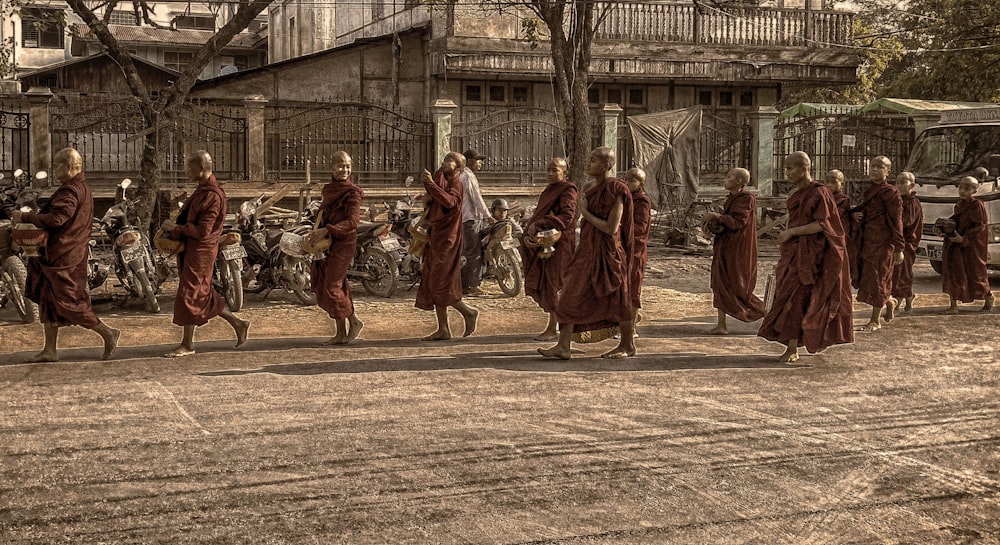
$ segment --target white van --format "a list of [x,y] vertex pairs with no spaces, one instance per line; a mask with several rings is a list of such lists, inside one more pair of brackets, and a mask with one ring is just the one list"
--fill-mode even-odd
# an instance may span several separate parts
[[942,113],[939,123],[922,131],[915,141],[906,169],[914,174],[916,179],[916,192],[924,210],[924,229],[917,255],[928,258],[934,270],[940,274],[943,238],[932,233],[935,219],[951,217],[958,199],[957,183],[963,176],[973,176],[977,167],[984,167],[989,173],[976,195],[986,205],[988,216],[989,249],[988,268],[1000,271],[1000,180],[1000,106],[994,107],[946,111]]

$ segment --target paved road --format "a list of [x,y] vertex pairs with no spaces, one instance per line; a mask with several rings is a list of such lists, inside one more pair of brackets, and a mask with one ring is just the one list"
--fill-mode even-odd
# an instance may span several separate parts
[[170,345],[130,346],[126,360],[83,362],[95,349],[67,350],[68,364],[25,365],[24,351],[0,357],[0,544],[63,543],[530,544],[761,543],[1000,543],[1000,348],[1000,314],[966,313],[946,320],[922,307],[885,329],[789,366],[772,361],[780,349],[753,336],[754,326],[734,325],[737,334],[722,339],[700,335],[712,318],[647,320],[641,328],[640,358],[612,363],[593,357],[607,346],[591,347],[569,363],[538,359],[525,334],[536,326],[446,343],[363,341],[344,349],[317,348],[319,337],[255,338],[244,352],[231,350],[229,341],[204,341],[197,356],[176,361],[157,357]]

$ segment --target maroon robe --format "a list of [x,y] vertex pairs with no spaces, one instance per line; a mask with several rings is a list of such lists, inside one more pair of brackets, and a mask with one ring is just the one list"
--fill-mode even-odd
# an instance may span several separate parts
[[866,190],[859,209],[864,215],[858,230],[858,277],[853,279],[853,285],[858,289],[857,300],[875,307],[884,306],[890,297],[892,285],[894,253],[903,250],[902,203],[898,188],[886,182],[876,184],[872,183]]
[[185,201],[177,219],[178,224],[172,234],[184,243],[183,249],[177,256],[179,276],[177,294],[175,302],[173,323],[182,326],[202,326],[225,309],[225,301],[212,286],[212,278],[227,207],[225,194],[213,174],[207,183],[199,185],[190,197]]
[[711,273],[711,287],[713,291],[713,306],[726,314],[744,322],[752,322],[764,316],[764,303],[753,294],[756,285],[757,267],[756,197],[750,193],[741,191],[727,196],[722,214],[718,219],[719,224],[726,228],[722,233],[715,235],[713,246],[713,257]]
[[317,299],[318,306],[328,312],[329,316],[334,319],[345,319],[354,314],[354,307],[347,275],[348,269],[354,257],[357,245],[357,229],[360,222],[360,210],[363,198],[363,190],[349,179],[342,182],[334,179],[322,188],[322,202],[318,213],[322,214],[322,224],[333,241],[325,257],[313,262],[311,268],[311,283]]
[[915,262],[917,248],[922,237],[923,223],[923,211],[920,202],[913,193],[902,197],[903,212],[902,213],[904,246],[903,251],[904,255],[903,262],[894,266],[891,295],[898,298],[906,298],[913,297],[913,266]]
[[637,191],[631,193],[633,204],[633,242],[632,259],[629,285],[631,296],[631,302],[635,310],[641,308],[641,290],[648,258],[648,243],[651,226],[651,199],[641,188]]
[[804,189],[796,189],[787,198],[788,229],[819,221],[823,231],[814,234],[794,237],[781,244],[779,261],[776,267],[776,287],[773,305],[764,317],[758,335],[769,340],[785,343],[793,339],[813,353],[835,344],[851,343],[854,339],[849,265],[846,256],[846,240],[833,196],[825,185],[814,181]]
[[948,294],[957,301],[966,303],[985,299],[990,291],[987,263],[989,237],[987,231],[988,217],[985,204],[977,198],[969,200],[959,200],[955,205],[953,218],[957,223],[956,232],[963,237],[963,242],[956,244],[949,238],[945,238],[942,257],[943,275],[943,292]]
[[38,213],[32,212],[22,213],[22,222],[30,223],[45,230],[48,236],[43,256],[28,259],[28,275],[26,281],[25,296],[38,304],[41,322],[58,326],[77,325],[93,329],[101,323],[93,311],[87,287],[89,241],[93,222],[93,200],[91,191],[84,174],[80,173],[57,189]]
[[631,271],[633,220],[631,193],[627,185],[621,179],[609,177],[592,185],[586,192],[588,210],[598,218],[607,219],[618,198],[622,199],[624,207],[618,231],[613,235],[605,234],[586,219],[581,222],[580,241],[564,275],[563,288],[555,311],[558,322],[574,324],[574,333],[612,328],[623,322],[632,320],[634,315],[628,283]]
[[538,257],[541,248],[530,248],[522,242],[520,249],[523,259],[525,293],[533,299],[546,312],[554,312],[563,283],[563,275],[573,255],[575,243],[576,210],[578,195],[578,187],[568,180],[548,184],[539,197],[538,203],[532,216],[527,222],[523,239],[533,237],[537,232],[556,228],[561,234],[553,255],[544,259]]
[[423,265],[421,281],[416,297],[415,307],[425,310],[432,310],[439,306],[451,306],[462,299],[461,272],[461,256],[463,244],[462,208],[464,196],[464,189],[457,170],[449,180],[439,169],[434,175],[432,182],[424,185],[427,194],[425,203],[427,224],[430,230],[428,243],[423,256]]
[[851,271],[852,284],[857,281],[858,275],[857,266],[858,240],[858,222],[855,221],[851,210],[850,196],[842,191],[833,195],[835,200],[840,219],[845,232],[847,253]]

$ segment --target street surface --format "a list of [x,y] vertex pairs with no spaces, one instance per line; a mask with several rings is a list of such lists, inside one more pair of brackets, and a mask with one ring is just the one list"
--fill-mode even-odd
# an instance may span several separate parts
[[[479,331],[471,338],[429,343],[418,340],[433,328],[433,314],[412,309],[412,291],[379,302],[358,291],[358,314],[367,324],[358,343],[336,348],[318,346],[333,333],[322,311],[299,307],[283,296],[250,297],[251,339],[243,349],[233,350],[232,331],[219,319],[198,330],[196,356],[172,360],[159,357],[179,341],[180,329],[170,324],[172,299],[162,298],[163,314],[149,317],[134,306],[98,305],[101,316],[124,332],[117,360],[100,363],[99,337],[76,327],[63,333],[63,361],[53,364],[21,364],[41,348],[41,325],[16,325],[9,307],[0,313],[0,543],[273,544],[611,544],[1000,543],[1000,313],[983,314],[969,304],[958,317],[939,315],[946,303],[938,277],[923,263],[918,270],[918,307],[881,330],[787,366],[774,361],[783,348],[755,337],[756,325],[729,321],[731,336],[703,335],[714,323],[705,257],[656,255],[651,265],[636,359],[609,361],[599,358],[615,341],[586,346],[570,361],[545,360],[534,354],[545,319],[529,299],[492,296],[470,301],[483,311]],[[870,310],[858,304],[855,323],[864,323]]]

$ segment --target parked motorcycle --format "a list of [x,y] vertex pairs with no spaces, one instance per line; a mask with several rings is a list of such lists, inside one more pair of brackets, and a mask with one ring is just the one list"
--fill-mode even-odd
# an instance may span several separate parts
[[407,289],[410,290],[418,284],[421,279],[422,261],[420,257],[411,254],[409,250],[412,240],[410,227],[420,219],[420,211],[414,208],[412,198],[408,196],[403,199],[399,200],[393,205],[382,203],[387,211],[392,233],[396,235],[401,247],[394,253],[398,258],[397,266],[400,282],[409,284]]
[[111,243],[113,255],[112,269],[126,293],[125,300],[132,298],[144,300],[146,308],[149,312],[158,313],[160,309],[156,296],[155,270],[152,251],[147,240],[140,230],[133,225],[136,201],[127,198],[126,191],[131,184],[131,179],[125,179],[117,185],[122,191],[122,200],[109,208],[103,217],[94,219],[104,231]]
[[[25,297],[24,292],[27,275],[27,268],[22,254],[22,250],[12,243],[12,235],[13,223],[8,219],[2,219],[0,223],[0,306],[11,302],[23,323],[32,323],[38,320],[38,309],[36,304]],[[13,177],[7,181],[0,173],[0,206],[8,215],[15,210],[24,208],[38,210],[37,199],[41,192],[30,187],[30,177],[20,169],[13,171]],[[35,177],[39,181],[48,179],[46,172],[38,172]]]
[[220,239],[218,255],[213,278],[213,283],[218,291],[222,294],[229,309],[234,312],[241,310],[244,302],[243,272],[243,262],[249,255],[243,246],[241,233],[232,229],[225,229]]
[[483,230],[482,234],[483,262],[484,266],[483,277],[495,279],[503,293],[510,297],[518,295],[521,291],[523,283],[523,275],[521,263],[521,258],[518,248],[521,228],[511,218],[506,218],[497,221]]
[[282,251],[280,247],[280,242],[285,231],[304,235],[312,226],[304,223],[286,231],[277,229],[267,230],[257,214],[257,209],[265,199],[263,193],[256,198],[242,203],[237,213],[237,223],[236,230],[241,236],[241,244],[246,254],[246,266],[242,268],[241,278],[244,291],[252,293],[265,293],[265,297],[274,289],[282,289],[293,293],[302,304],[309,305],[315,304],[315,295],[311,289],[310,259],[304,255],[294,256]]

